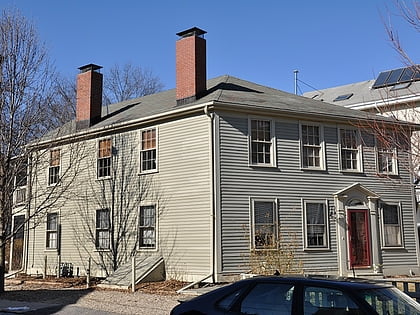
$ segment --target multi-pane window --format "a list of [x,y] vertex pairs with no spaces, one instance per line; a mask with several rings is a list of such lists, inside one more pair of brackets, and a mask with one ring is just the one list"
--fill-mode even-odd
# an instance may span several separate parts
[[327,219],[326,206],[325,202],[316,202],[304,201],[305,221],[305,248],[328,248],[328,240]]
[[340,129],[340,136],[341,158],[341,166],[342,170],[361,171],[361,167],[360,163],[361,159],[360,152],[360,143],[358,131],[354,129]]
[[141,131],[141,142],[140,147],[141,145],[140,154],[140,172],[156,171],[157,167],[157,147],[156,128],[151,128],[153,129],[149,129]]
[[15,183],[14,200],[14,204],[17,205],[24,203],[26,200],[26,195],[27,175],[27,163],[22,163],[18,169],[18,170],[15,177]]
[[97,174],[98,178],[102,178],[111,176],[111,167],[112,147],[112,143],[111,139],[102,139],[104,140],[99,140],[98,149],[97,170]]
[[301,129],[302,157],[302,168],[323,168],[322,144],[321,131],[321,127],[316,125],[301,125]]
[[49,249],[57,249],[58,247],[58,213],[49,213],[47,214],[46,233],[46,248]]
[[382,228],[383,236],[383,247],[402,247],[402,226],[401,222],[400,209],[399,205],[393,204],[382,204],[382,220],[383,230]]
[[253,248],[258,249],[263,249],[272,248],[276,246],[277,240],[277,231],[276,204],[274,201],[263,201],[253,200],[253,235],[252,239],[253,243]]
[[156,248],[156,209],[155,205],[150,205],[146,206],[141,206],[139,214],[139,248]]
[[60,167],[61,153],[60,149],[55,149],[50,151],[49,165],[48,174],[48,184],[50,185],[54,185],[58,184],[59,180],[60,172]]
[[392,174],[397,174],[397,166],[396,151],[395,147],[392,147],[380,141],[377,141],[377,153],[378,171],[379,173]]
[[96,248],[99,249],[109,249],[110,247],[110,213],[109,209],[100,209],[96,211]]
[[251,164],[260,165],[274,165],[274,138],[272,132],[272,121],[268,120],[258,120],[254,119],[250,121],[250,147],[251,145],[250,160]]

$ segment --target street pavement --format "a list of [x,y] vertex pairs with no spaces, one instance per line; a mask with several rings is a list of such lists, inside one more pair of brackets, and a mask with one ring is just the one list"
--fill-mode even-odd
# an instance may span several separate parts
[[44,303],[17,301],[8,300],[0,299],[0,314],[29,314],[46,315],[50,314],[73,315],[78,315],[82,314],[91,315],[115,315],[119,313],[108,312],[97,310],[81,307],[74,305],[64,305]]

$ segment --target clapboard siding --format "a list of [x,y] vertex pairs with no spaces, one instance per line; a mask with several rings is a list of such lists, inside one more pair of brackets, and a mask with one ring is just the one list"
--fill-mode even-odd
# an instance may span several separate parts
[[[96,180],[97,139],[86,140],[77,144],[77,148],[81,151],[79,155],[70,154],[72,146],[63,146],[61,167],[66,170],[72,160],[80,162],[81,170],[63,196],[63,202],[54,204],[48,211],[60,212],[61,234],[61,261],[73,263],[75,274],[78,267],[81,275],[87,271],[88,256],[92,257],[92,273],[98,276],[106,276],[95,262],[100,259],[94,243],[90,240],[82,222],[89,222],[95,233],[95,210],[103,208],[112,208],[110,186],[113,182],[117,190],[123,190],[123,204],[115,202],[113,206],[130,210],[129,218],[135,223],[130,226],[130,248],[135,246],[135,235],[137,231],[137,215],[140,204],[156,204],[159,215],[157,226],[158,250],[164,255],[168,277],[176,277],[182,280],[196,280],[208,274],[210,270],[212,237],[211,232],[211,174],[209,120],[208,116],[202,115],[156,125],[158,133],[158,172],[139,176],[139,149],[140,129],[108,135],[112,140],[114,152],[112,162],[116,172],[112,180]],[[57,250],[45,250],[45,216],[39,225],[30,232],[29,259],[28,264],[31,273],[42,273],[46,255],[49,274],[55,274],[58,257]],[[35,189],[38,195],[32,208],[42,201],[42,192],[47,191],[46,178],[48,163],[47,151],[36,172],[38,179]],[[149,186],[149,193],[139,199],[139,190]]]
[[[339,126],[328,124],[324,126],[324,137],[326,156],[326,171],[301,170],[300,162],[299,120],[275,119],[275,131],[277,155],[277,166],[273,168],[262,168],[248,166],[248,117],[244,115],[233,115],[220,112],[220,170],[221,218],[222,272],[228,273],[247,270],[243,263],[249,251],[250,198],[276,198],[279,202],[279,221],[282,235],[294,235],[297,246],[297,259],[302,260],[305,269],[318,271],[327,270],[337,270],[337,226],[336,217],[333,212],[329,219],[329,251],[303,251],[303,244],[302,199],[328,200],[328,207],[334,209],[334,193],[355,183],[359,183],[378,194],[383,201],[402,201],[404,232],[404,250],[384,250],[382,254],[383,262],[392,268],[406,264],[417,265],[414,216],[413,215],[411,187],[407,185],[409,178],[407,171],[400,168],[400,176],[394,179],[380,178],[376,175],[376,166],[373,136],[363,133],[363,156],[364,172],[360,174],[342,173],[339,168],[338,135]],[[401,180],[405,181],[405,186],[397,182]],[[404,260],[400,259],[403,252]],[[231,238],[238,238],[234,242]]]

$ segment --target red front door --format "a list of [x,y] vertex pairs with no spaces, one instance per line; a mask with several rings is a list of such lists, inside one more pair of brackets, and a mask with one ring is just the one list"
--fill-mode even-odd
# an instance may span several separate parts
[[370,235],[368,217],[368,210],[355,210],[351,209],[353,210],[348,210],[348,239],[350,268],[359,268],[368,267],[371,265],[370,246]]

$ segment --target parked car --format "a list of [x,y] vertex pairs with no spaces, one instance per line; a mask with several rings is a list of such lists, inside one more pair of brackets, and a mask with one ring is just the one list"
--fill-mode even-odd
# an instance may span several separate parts
[[388,315],[399,314],[420,314],[420,305],[413,299],[390,284],[380,283],[366,279],[313,276],[274,276],[270,277],[256,277],[239,281],[212,291],[182,303],[173,308],[170,315],[215,314],[248,314],[271,315],[278,314],[321,315],[326,314],[331,315],[338,314],[355,315],[370,314]]

